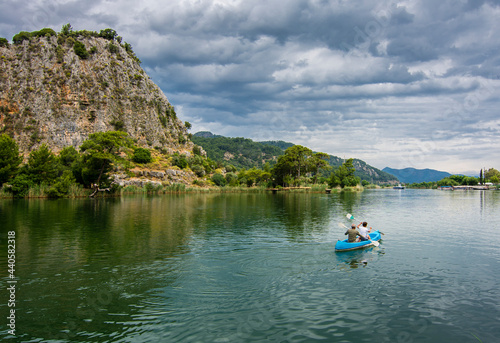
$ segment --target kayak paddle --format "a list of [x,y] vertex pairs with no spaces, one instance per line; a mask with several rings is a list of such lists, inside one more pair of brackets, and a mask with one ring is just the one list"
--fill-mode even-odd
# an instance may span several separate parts
[[[347,219],[352,220],[356,220],[355,217],[351,214],[349,212],[346,216]],[[379,231],[381,235],[385,235],[384,233],[379,230]]]

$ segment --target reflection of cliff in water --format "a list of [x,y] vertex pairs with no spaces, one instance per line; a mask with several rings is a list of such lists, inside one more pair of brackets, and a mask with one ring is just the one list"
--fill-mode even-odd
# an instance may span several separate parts
[[[7,237],[7,231],[16,231],[16,276],[22,285],[18,300],[19,307],[27,309],[45,309],[38,311],[24,311],[17,324],[21,327],[30,327],[29,334],[20,333],[18,337],[25,341],[37,340],[64,339],[70,341],[83,331],[90,336],[94,331],[119,333],[123,328],[122,322],[137,320],[133,316],[141,307],[140,303],[148,291],[157,287],[172,284],[177,281],[179,265],[177,256],[186,252],[185,244],[189,231],[189,227],[175,225],[175,221],[181,221],[187,211],[181,211],[182,204],[163,199],[135,198],[33,200],[0,200],[1,211],[10,214],[0,216],[0,234]],[[164,204],[170,204],[171,214],[166,213]],[[0,249],[6,250],[5,242],[1,240]],[[4,256],[0,256],[0,262],[7,264]]]

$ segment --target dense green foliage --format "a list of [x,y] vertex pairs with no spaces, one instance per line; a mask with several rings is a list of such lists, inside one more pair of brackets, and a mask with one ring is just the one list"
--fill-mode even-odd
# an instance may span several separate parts
[[437,186],[449,186],[468,185],[477,185],[479,182],[478,178],[461,175],[454,175],[447,177],[437,182]]
[[101,30],[99,34],[99,36],[105,39],[110,40],[114,40],[118,35],[116,31],[112,29],[108,28],[107,29]]
[[8,47],[9,45],[9,43],[7,39],[2,37],[0,37],[0,47]]
[[80,173],[82,183],[87,186],[94,184],[100,185],[102,183],[105,187],[109,186],[110,182],[108,174],[112,167],[112,163],[117,160],[120,147],[132,147],[132,142],[125,132],[118,131],[110,131],[106,132],[100,132],[89,135],[89,139],[81,145],[80,150],[82,153],[82,160],[81,169],[77,169]]
[[255,142],[249,139],[241,138],[231,138],[219,136],[214,136],[213,138],[201,137],[194,135],[191,140],[196,144],[202,146],[207,153],[207,156],[211,159],[218,162],[230,164],[238,168],[251,168],[253,167],[262,168],[266,161],[274,165],[276,156],[280,156],[284,153],[280,148]]
[[119,50],[118,46],[112,43],[110,43],[106,46],[110,53],[114,53],[115,54],[119,52]]
[[328,165],[326,161],[329,155],[322,153],[313,153],[311,149],[299,145],[295,145],[286,149],[284,154],[278,158],[278,161],[272,170],[272,174],[274,178],[275,183],[279,185],[295,185],[300,184],[301,180],[300,179],[308,174],[312,174],[316,175],[322,169],[328,169]]
[[134,162],[143,164],[152,162],[152,158],[150,150],[143,148],[138,148],[134,150],[134,153],[132,159]]
[[277,147],[283,150],[285,150],[291,147],[295,144],[283,141],[262,141],[258,143],[260,143],[265,145],[269,145]]
[[248,170],[243,169],[237,174],[238,183],[242,185],[246,184],[249,188],[255,185],[264,186],[271,186],[272,175],[268,164],[267,167],[262,170],[256,168],[252,168]]
[[17,143],[9,136],[3,133],[0,137],[0,186],[14,176],[18,168],[22,161],[22,158],[19,154],[19,149]]
[[185,156],[181,156],[177,154],[173,156],[172,160],[172,164],[180,168],[180,169],[184,169],[188,167],[188,162]]
[[328,183],[331,188],[340,186],[341,188],[348,187],[353,187],[361,183],[361,179],[355,176],[355,169],[353,165],[353,159],[347,159],[338,169],[333,172],[328,180]]
[[57,162],[57,159],[54,153],[49,149],[47,145],[43,144],[38,149],[31,152],[27,164],[26,173],[35,184],[48,183],[59,175],[60,171],[60,166]]
[[412,188],[434,189],[439,187],[448,186],[474,186],[479,184],[479,179],[474,177],[467,176],[461,175],[453,175],[444,178],[439,181],[435,182],[427,182],[415,183],[407,184],[407,187]]
[[[110,182],[108,173],[110,172],[112,164],[119,159],[118,153],[121,147],[131,147],[131,141],[124,132],[110,132],[92,133],[80,148],[80,154],[74,147],[65,147],[57,157],[45,143],[30,153],[27,163],[18,169],[15,177],[10,180],[6,178],[9,185],[6,190],[11,192],[16,197],[26,197],[31,188],[40,187],[46,189],[45,194],[51,197],[59,197],[68,194],[71,188],[80,188],[84,185],[88,187],[93,184],[108,186]],[[5,157],[1,161],[10,161],[11,178],[22,160],[15,143],[3,134],[0,138],[0,153],[5,152]]]
[[219,173],[215,173],[211,178],[212,182],[216,185],[220,187],[222,187],[226,185],[226,180],[223,175]]
[[49,28],[43,28],[42,30],[30,32],[32,37],[51,36],[56,36],[57,34],[53,29]]
[[14,44],[21,44],[24,40],[29,40],[33,37],[56,36],[56,32],[52,29],[48,28],[45,28],[38,31],[29,32],[23,31],[19,32],[18,34],[14,35],[13,40]]
[[208,158],[204,158],[197,154],[192,155],[194,156],[189,157],[189,159],[187,159],[188,164],[191,170],[199,177],[212,173],[212,171],[218,167],[217,164]]
[[58,197],[68,193],[70,186],[76,182],[72,172],[69,167],[62,162],[46,145],[42,145],[37,149],[32,151],[29,156],[27,164],[21,167],[16,177],[10,183],[10,191],[14,196],[19,197],[26,196],[30,188],[39,185],[44,185],[49,187],[48,192],[49,196],[54,197]]
[[491,168],[484,172],[484,177],[486,181],[486,182],[490,182],[494,184],[498,184],[500,181],[500,172],[497,170],[493,168]]
[[81,42],[79,41],[75,41],[74,46],[74,53],[82,59],[86,59],[89,57],[89,53],[86,49],[85,45]]
[[13,43],[16,44],[21,44],[22,42],[26,40],[30,40],[31,36],[31,34],[30,32],[22,31],[17,34],[13,36]]

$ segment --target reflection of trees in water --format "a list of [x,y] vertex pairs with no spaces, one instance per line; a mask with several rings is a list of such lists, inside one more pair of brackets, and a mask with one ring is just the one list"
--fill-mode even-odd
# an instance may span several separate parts
[[277,220],[281,222],[289,237],[296,239],[309,232],[329,230],[332,222],[335,222],[335,229],[338,229],[338,222],[345,220],[346,213],[351,212],[358,207],[361,197],[358,192],[341,192],[327,195],[323,194],[293,193],[282,193],[274,194],[270,199],[270,204],[273,209],[270,220]]
[[343,214],[344,216],[348,213],[352,213],[356,214],[360,204],[362,197],[361,198],[361,193],[357,192],[340,192],[339,195],[339,200],[341,204],[343,210]]

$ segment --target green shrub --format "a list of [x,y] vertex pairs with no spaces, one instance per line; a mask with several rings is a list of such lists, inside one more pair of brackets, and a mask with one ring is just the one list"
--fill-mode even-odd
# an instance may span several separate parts
[[129,53],[133,53],[133,50],[131,44],[130,44],[126,42],[125,42],[123,46],[124,46],[125,50]]
[[89,53],[86,49],[85,45],[81,42],[79,41],[75,41],[74,46],[74,53],[82,59],[86,59],[89,57]]
[[166,128],[168,125],[168,121],[167,117],[162,116],[158,117],[160,118],[160,121],[163,127]]
[[174,155],[172,159],[172,164],[182,169],[184,169],[188,166],[188,162],[187,160],[184,156]]
[[238,186],[238,178],[236,174],[232,172],[230,172],[225,175],[226,183],[230,186]]
[[61,176],[56,179],[54,185],[50,187],[48,192],[48,196],[54,198],[60,197],[68,194],[70,190],[72,185],[77,184],[73,174],[70,170],[65,170]]
[[56,48],[56,52],[57,62],[59,63],[63,63],[64,54],[65,54],[64,50],[61,45],[58,45]]
[[57,177],[60,171],[60,166],[58,160],[54,154],[46,144],[42,144],[38,149],[31,151],[28,159],[27,170],[27,174],[35,184],[47,183],[48,184],[52,183]]
[[0,37],[0,47],[8,47],[9,45],[9,43],[7,39],[2,37]]
[[205,169],[200,165],[195,165],[191,167],[191,170],[199,177],[203,177],[205,174]]
[[203,187],[207,184],[205,182],[201,180],[196,179],[193,181],[193,185],[197,185],[198,186]]
[[20,44],[25,40],[30,40],[31,36],[30,32],[22,31],[17,34],[13,36],[13,40],[14,44]]
[[70,146],[65,148],[60,151],[59,156],[59,160],[62,166],[69,167],[79,158],[79,155],[77,151],[74,147]]
[[99,34],[99,36],[108,40],[113,40],[117,37],[117,33],[115,30],[108,28],[107,29],[101,30]]
[[125,125],[123,121],[124,120],[114,120],[109,123],[114,127],[115,132],[116,131],[124,131]]
[[227,173],[235,173],[237,172],[237,168],[230,164],[229,164],[225,166],[225,169]]
[[11,183],[11,187],[7,189],[12,193],[14,197],[23,197],[27,195],[30,188],[34,186],[34,183],[28,175],[24,174],[19,174],[13,179]]
[[70,47],[74,46],[76,41],[73,37],[68,37],[65,42],[66,42],[67,46]]
[[119,49],[117,45],[110,43],[107,45],[107,49],[108,49],[110,53],[118,53],[119,51]]
[[65,35],[69,35],[73,30],[73,29],[69,23],[64,25],[63,26],[61,32],[61,34]]
[[211,177],[211,181],[215,184],[220,187],[224,187],[226,184],[226,180],[222,174],[216,173]]
[[43,28],[42,30],[36,31],[31,32],[31,36],[34,37],[55,36],[57,35],[55,31],[53,29],[49,28]]
[[17,144],[14,139],[9,136],[3,133],[0,137],[0,186],[14,176],[16,173],[20,164],[21,164],[23,158],[19,153],[19,149]]
[[154,192],[155,190],[155,185],[154,187],[153,183],[149,182],[144,186],[145,191],[148,193]]
[[193,154],[197,156],[201,156],[201,147],[197,145],[196,144],[193,148]]
[[143,148],[138,148],[134,150],[134,153],[132,159],[134,162],[143,164],[148,163],[150,163],[152,160],[151,152],[147,149]]

